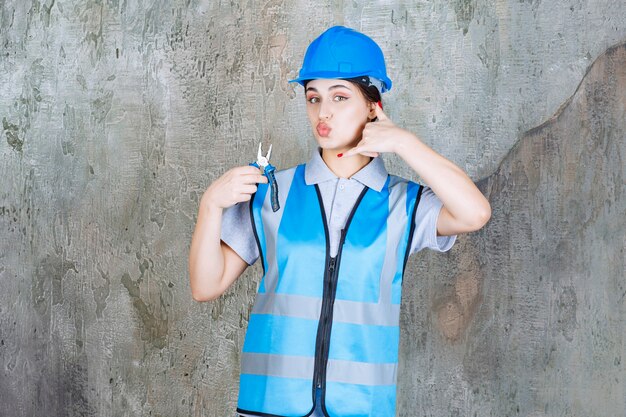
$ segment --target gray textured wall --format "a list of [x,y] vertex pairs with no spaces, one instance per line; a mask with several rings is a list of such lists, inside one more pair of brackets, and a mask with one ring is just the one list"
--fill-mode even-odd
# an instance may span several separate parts
[[[184,2],[0,1],[0,416],[232,416],[237,396],[239,355],[261,268],[255,264],[219,300],[201,305],[190,300],[186,257],[200,197],[207,186],[227,169],[250,162],[259,140],[274,144],[273,159],[279,168],[305,161],[315,143],[307,125],[302,91],[285,81],[296,74],[308,41],[330,24],[347,24],[372,35],[385,50],[394,87],[385,97],[388,115],[466,170],[492,202],[493,218],[481,232],[463,236],[447,255],[424,252],[410,258],[402,310],[402,338],[398,406],[399,416],[622,416],[626,414],[625,271],[626,4],[613,1],[478,1],[282,2]],[[395,155],[383,155],[390,172],[416,179]]]

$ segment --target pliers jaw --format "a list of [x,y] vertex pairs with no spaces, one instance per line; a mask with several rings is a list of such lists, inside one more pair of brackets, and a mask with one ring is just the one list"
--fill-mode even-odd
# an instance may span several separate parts
[[256,164],[257,162],[258,166],[264,168],[269,165],[269,162],[271,154],[272,149],[272,145],[271,143],[267,154],[265,157],[262,154],[262,142],[259,143],[259,144]]

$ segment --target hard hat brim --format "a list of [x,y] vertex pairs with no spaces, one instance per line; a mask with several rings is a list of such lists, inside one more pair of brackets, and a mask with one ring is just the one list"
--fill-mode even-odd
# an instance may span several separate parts
[[339,77],[337,72],[325,71],[319,71],[317,72],[312,72],[304,74],[295,79],[288,80],[289,83],[296,82],[304,86],[304,81],[315,79],[338,79],[353,78],[365,75],[370,75],[379,79],[383,84],[383,89],[379,92],[383,93],[389,91],[391,88],[392,82],[388,77],[379,75],[358,73],[342,73]]

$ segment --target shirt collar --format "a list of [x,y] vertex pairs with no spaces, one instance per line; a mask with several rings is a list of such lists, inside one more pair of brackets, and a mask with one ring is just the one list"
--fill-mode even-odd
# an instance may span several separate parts
[[[381,157],[374,157],[371,161],[352,176],[351,178],[356,179],[365,186],[379,192],[381,191],[388,177],[388,173]],[[315,184],[333,179],[339,179],[328,167],[321,155],[321,148],[317,145],[312,152],[310,160],[305,164],[305,183],[308,185]]]

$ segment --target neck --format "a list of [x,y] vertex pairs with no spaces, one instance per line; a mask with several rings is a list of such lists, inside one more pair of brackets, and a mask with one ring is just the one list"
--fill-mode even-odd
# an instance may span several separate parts
[[349,148],[341,150],[323,149],[321,154],[322,158],[330,170],[336,175],[341,178],[349,178],[369,163],[374,158],[359,154],[344,159],[337,157],[338,153],[346,152]]

